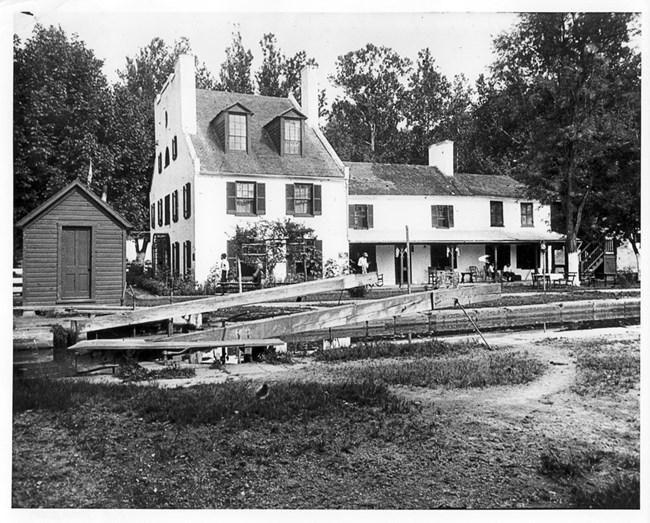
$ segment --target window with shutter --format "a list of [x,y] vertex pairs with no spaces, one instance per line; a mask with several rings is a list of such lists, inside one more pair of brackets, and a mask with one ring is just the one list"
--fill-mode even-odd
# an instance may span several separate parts
[[178,149],[177,145],[178,141],[177,136],[173,136],[175,137],[172,140],[172,160],[176,160],[178,155]]
[[170,162],[170,158],[169,147],[167,147],[165,151],[165,168],[169,166]]
[[164,199],[164,224],[169,226],[170,222],[170,195],[166,195]]
[[172,246],[172,270],[174,276],[180,276],[180,250],[178,242],[174,242]]
[[287,214],[291,214],[304,217],[322,215],[322,186],[313,184],[295,184],[286,186],[286,200]]
[[261,215],[265,215],[265,184],[257,182],[226,182],[226,209],[228,214],[243,215],[241,216]]
[[189,182],[184,185],[183,190],[183,214],[186,219],[191,216],[191,183]]
[[178,212],[179,208],[178,199],[178,192],[176,189],[172,194],[172,220],[174,223],[178,222],[179,216]]
[[158,165],[158,172],[159,174],[162,173],[163,166],[162,165],[162,153],[160,153],[159,152],[157,161]]
[[159,198],[157,205],[158,221],[158,225],[161,226],[163,225],[163,200]]
[[155,204],[151,204],[150,211],[151,228],[155,228]]

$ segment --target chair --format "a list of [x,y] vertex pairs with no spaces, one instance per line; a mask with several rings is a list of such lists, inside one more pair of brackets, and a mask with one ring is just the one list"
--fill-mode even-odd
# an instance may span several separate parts
[[469,266],[469,271],[471,275],[473,281],[478,282],[481,275],[479,270],[477,266]]

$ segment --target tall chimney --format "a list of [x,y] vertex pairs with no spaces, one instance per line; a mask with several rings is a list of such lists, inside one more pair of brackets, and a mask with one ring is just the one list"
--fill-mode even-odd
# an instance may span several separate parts
[[182,54],[178,56],[175,66],[175,77],[171,82],[178,82],[177,88],[180,94],[180,109],[181,127],[184,132],[191,134],[196,134],[196,99],[195,76],[195,70],[194,55]]
[[301,105],[303,112],[312,126],[318,127],[318,81],[317,79],[318,67],[314,65],[306,65],[301,71]]
[[447,140],[430,146],[429,149],[429,166],[435,166],[446,176],[452,177],[454,174],[454,141]]

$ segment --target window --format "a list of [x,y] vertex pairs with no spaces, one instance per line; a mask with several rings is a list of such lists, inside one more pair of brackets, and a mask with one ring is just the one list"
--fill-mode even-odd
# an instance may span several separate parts
[[159,275],[167,275],[170,267],[170,240],[168,234],[154,234],[152,242],[152,262],[154,274]]
[[151,224],[151,228],[155,228],[155,204],[151,204],[150,213]]
[[178,276],[180,273],[180,247],[178,242],[174,242],[172,245],[172,271],[174,276]]
[[454,227],[453,206],[445,205],[434,205],[431,207],[432,217],[432,228],[450,228]]
[[604,243],[604,252],[607,254],[611,254],[615,253],[614,243],[614,239],[606,239]]
[[295,215],[313,215],[313,185],[309,184],[295,184]]
[[247,116],[244,114],[230,114],[228,121],[228,144],[229,150],[247,151]]
[[187,241],[183,242],[183,246],[184,274],[188,274],[192,268],[192,248],[191,241]]
[[227,213],[238,215],[265,215],[265,184],[257,182],[227,182],[226,186],[227,200]]
[[503,214],[503,202],[499,201],[490,201],[490,221],[492,227],[504,227]]
[[167,147],[165,151],[165,168],[169,166],[170,162],[170,158],[169,147]]
[[175,137],[172,140],[172,160],[176,160],[178,155],[178,147],[177,145],[178,141],[177,136],[173,136]]
[[299,216],[314,216],[322,214],[322,189],[321,185],[311,184],[290,184],[286,186],[286,210],[287,214]]
[[178,222],[179,217],[178,214],[179,207],[178,202],[178,192],[176,189],[172,194],[172,220],[174,223]]
[[521,227],[530,227],[534,226],[533,219],[533,203],[521,203]]
[[169,112],[165,111],[165,128],[169,127],[168,126],[168,113]]
[[157,160],[158,166],[158,172],[159,174],[162,173],[162,153],[159,153],[158,156],[158,162]]
[[158,223],[159,227],[163,225],[163,201],[161,198],[157,203]]
[[349,227],[352,229],[368,229],[373,228],[373,205],[358,205],[349,205]]
[[183,215],[187,220],[191,215],[191,183],[189,182],[183,186]]
[[169,226],[170,222],[170,195],[166,195],[164,201],[164,224]]
[[301,145],[302,141],[301,139],[302,121],[295,119],[284,119],[284,154],[289,155],[302,155]]

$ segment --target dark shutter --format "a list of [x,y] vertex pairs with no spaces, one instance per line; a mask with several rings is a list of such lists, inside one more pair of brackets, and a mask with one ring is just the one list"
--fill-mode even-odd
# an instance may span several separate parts
[[352,229],[356,228],[355,223],[355,206],[353,205],[349,205],[349,228],[353,228]]
[[177,222],[178,220],[178,212],[179,208],[178,199],[178,192],[176,189],[172,194],[172,218],[173,222]]
[[447,206],[448,214],[448,224],[449,228],[453,228],[454,226],[454,211],[453,206]]
[[177,136],[174,136],[173,140],[172,141],[172,159],[175,160],[176,160],[178,154],[177,145]]
[[313,215],[322,215],[322,198],[321,185],[313,185]]
[[227,240],[226,249],[227,258],[229,262],[230,266],[230,270],[232,274],[236,274],[237,269],[236,262],[236,246],[235,242],[231,240]]
[[162,153],[159,153],[158,156],[158,172],[159,174],[162,173]]
[[374,218],[373,205],[367,205],[367,223],[368,229],[370,229],[374,227]]
[[295,199],[294,197],[295,193],[293,184],[286,184],[286,213],[289,215],[295,215]]
[[185,185],[186,189],[186,200],[187,204],[186,209],[186,218],[189,218],[191,215],[192,204],[191,199],[192,201],[191,194],[191,183],[189,182]]
[[158,220],[158,225],[161,226],[163,225],[163,200],[159,198],[157,206]]
[[432,205],[431,207],[431,211],[432,227],[434,228],[438,228],[438,218],[437,220],[438,212],[438,206],[436,205]]
[[151,207],[150,212],[151,224],[151,228],[155,228],[155,204],[152,204]]
[[189,239],[187,242],[187,256],[186,265],[188,270],[192,269],[193,254],[192,247],[192,243]]
[[256,183],[256,215],[265,215],[266,212],[265,207],[265,183]]
[[227,214],[236,214],[236,182],[227,182],[226,186],[227,204]]

